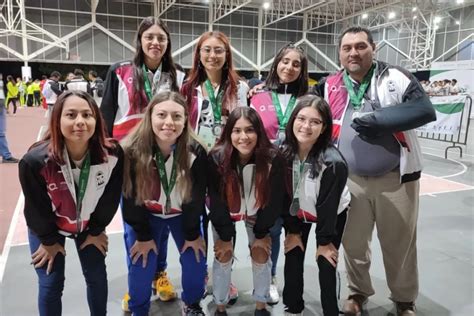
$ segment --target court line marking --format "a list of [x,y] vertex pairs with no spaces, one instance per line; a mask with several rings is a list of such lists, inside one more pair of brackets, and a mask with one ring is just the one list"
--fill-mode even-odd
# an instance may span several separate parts
[[[435,151],[443,152],[444,154],[445,150],[444,149],[440,149],[426,146],[421,146],[422,149],[427,149]],[[463,153],[463,157],[464,156],[474,157],[474,155],[469,154],[465,153]],[[466,145],[461,145],[464,146],[466,147]],[[465,149],[464,147],[463,149]]]
[[451,158],[447,158],[447,159],[442,156],[441,156],[434,154],[424,152],[423,154],[429,155],[448,160],[457,164],[461,165],[462,169],[461,171],[454,174],[442,176],[437,177],[437,178],[441,178],[443,179],[458,176],[464,174],[468,169],[468,168],[465,164],[461,162]]
[[[24,203],[24,196],[22,191],[21,191],[11,220],[6,240],[4,245],[3,252],[0,256],[0,283],[2,283],[9,255],[10,250],[12,246],[12,242],[17,225],[20,212],[23,207]],[[43,133],[43,129],[46,127],[42,125],[38,133],[36,141],[39,141]]]

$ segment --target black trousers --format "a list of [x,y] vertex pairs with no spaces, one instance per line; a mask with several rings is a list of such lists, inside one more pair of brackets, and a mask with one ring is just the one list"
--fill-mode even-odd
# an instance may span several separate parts
[[[305,250],[304,252],[298,247],[285,254],[283,300],[286,310],[290,313],[301,313],[304,308],[303,292],[304,290],[304,261],[308,238],[312,224],[304,222],[302,232],[302,240]],[[325,257],[319,255],[317,262],[319,270],[320,296],[324,316],[335,316],[339,315],[338,299],[336,275],[336,270]],[[342,236],[346,220],[347,210],[337,216],[336,233],[332,241],[333,244],[338,250],[341,243]]]

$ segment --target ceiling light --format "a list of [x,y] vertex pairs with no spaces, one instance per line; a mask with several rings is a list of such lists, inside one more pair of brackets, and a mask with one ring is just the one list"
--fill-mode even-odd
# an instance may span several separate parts
[[263,9],[268,10],[270,7],[270,3],[268,2],[264,2],[263,5]]
[[417,15],[415,15],[414,14],[413,19],[417,19]]
[[413,12],[417,11],[417,7],[413,7],[412,9],[412,13]]
[[458,4],[460,4],[464,3],[464,0],[456,0],[457,5]]
[[362,14],[362,19],[367,19],[368,18],[368,14],[367,13],[363,13],[365,14]]
[[443,19],[441,17],[437,16],[435,17],[434,18],[434,23],[438,23]]
[[460,21],[458,20],[456,20],[455,23],[456,25],[460,25]]
[[388,18],[391,19],[395,18],[396,15],[395,12],[391,12],[388,14]]

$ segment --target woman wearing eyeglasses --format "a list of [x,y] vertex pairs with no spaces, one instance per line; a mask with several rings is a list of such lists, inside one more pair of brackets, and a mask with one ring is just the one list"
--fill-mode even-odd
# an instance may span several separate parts
[[[266,87],[261,91],[253,95],[250,101],[250,106],[256,109],[262,119],[268,138],[277,144],[281,144],[285,137],[285,129],[289,118],[296,104],[296,99],[301,96],[305,95],[308,91],[308,65],[307,58],[302,49],[290,43],[281,48],[277,54],[273,62],[266,80]],[[277,262],[280,250],[280,238],[282,227],[282,219],[280,218],[271,230],[272,244],[272,282],[270,290],[270,295],[269,304],[276,304],[279,300],[279,294],[277,288],[276,276]]]
[[285,256],[283,302],[285,306],[285,315],[301,315],[304,308],[303,292],[304,284],[304,260],[308,238],[312,224],[316,223],[316,240],[317,248],[314,253],[319,269],[319,279],[323,314],[327,316],[339,316],[336,271],[339,255],[338,251],[341,241],[346,219],[347,208],[350,200],[350,194],[346,186],[348,171],[347,165],[341,153],[331,144],[332,130],[332,117],[328,104],[320,97],[308,95],[300,98],[288,121],[285,132],[286,138],[282,148],[282,153],[288,164],[288,183],[291,189],[289,207],[285,207],[283,212],[286,234],[284,245]]
[[[184,78],[184,73],[178,70],[173,61],[169,29],[164,22],[154,17],[147,17],[141,23],[136,34],[135,40],[136,50],[133,60],[117,63],[111,66],[106,77],[104,95],[101,105],[101,111],[105,120],[108,133],[118,140],[124,138],[142,119],[148,102],[160,91],[179,91]],[[167,245],[169,232],[165,228],[159,247],[158,264],[153,287],[162,301],[168,301],[176,298],[176,293],[166,274]],[[129,297],[126,293],[122,302],[122,309],[128,312],[128,303]],[[129,251],[127,247],[127,263],[130,259]]]
[[196,46],[193,59],[193,65],[188,79],[182,89],[182,94],[187,98],[187,102],[190,110],[190,122],[192,127],[204,143],[211,149],[214,145],[217,138],[219,138],[226,121],[226,118],[233,109],[238,106],[247,106],[247,97],[248,87],[246,83],[240,79],[233,66],[232,55],[229,40],[225,34],[217,31],[203,33],[200,38]]
[[[196,46],[193,59],[193,65],[188,78],[180,92],[186,97],[189,110],[189,119],[191,126],[204,144],[211,149],[221,134],[229,113],[238,106],[247,106],[247,98],[248,86],[239,76],[234,68],[229,40],[225,34],[217,31],[203,33]],[[238,297],[238,289],[232,284],[230,290],[231,295],[230,304],[235,303]],[[206,211],[203,209],[205,235],[207,243],[207,225],[208,221]]]

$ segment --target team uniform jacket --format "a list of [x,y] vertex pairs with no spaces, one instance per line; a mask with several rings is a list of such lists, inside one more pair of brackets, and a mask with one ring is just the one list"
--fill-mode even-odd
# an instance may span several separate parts
[[[272,142],[276,140],[278,135],[279,125],[276,109],[273,103],[272,95],[272,91],[266,89],[254,95],[250,100],[250,106],[254,108],[258,113],[264,125],[266,133],[268,137]],[[290,98],[298,92],[298,88],[294,82],[290,84],[280,85],[275,91],[278,95],[282,109],[284,115],[286,107],[282,105],[288,105]]]
[[[109,134],[116,139],[120,140],[127,135],[132,128],[140,122],[144,115],[144,111],[148,103],[144,88],[140,93],[140,95],[136,98],[133,83],[133,73],[134,67],[131,61],[125,61],[114,64],[109,68],[105,82],[104,93],[100,109],[106,123],[106,127]],[[177,70],[177,83],[179,88],[184,78],[184,73]],[[137,105],[136,99],[141,101]]]
[[[149,214],[160,217],[165,219],[177,216],[183,216],[183,232],[186,240],[192,241],[199,237],[200,233],[200,216],[204,207],[206,190],[206,182],[207,158],[206,153],[203,147],[197,143],[193,143],[191,146],[190,163],[190,167],[192,187],[191,197],[189,201],[184,204],[179,189],[179,174],[170,196],[171,202],[171,210],[167,214],[165,208],[166,196],[160,181],[159,175],[154,157],[152,162],[153,166],[153,187],[152,192],[153,198],[140,205],[135,204],[135,194],[127,198],[123,197],[123,216],[125,221],[132,227],[136,234],[139,241],[148,241],[152,239],[151,229],[148,218]],[[165,163],[166,174],[170,178],[174,157],[174,151]],[[131,172],[133,180],[135,173],[132,162],[132,168]]]
[[[350,194],[346,185],[348,174],[348,169],[345,161],[340,152],[335,147],[331,146],[326,151],[321,154],[322,166],[318,176],[313,178],[311,175],[311,165],[316,163],[316,161],[307,161],[305,164],[303,174],[299,180],[299,190],[298,194],[299,204],[299,209],[295,217],[290,214],[289,207],[285,207],[283,215],[285,226],[289,233],[301,233],[301,223],[317,223],[316,228],[316,237],[318,244],[325,245],[331,242],[335,234],[335,229],[338,215],[348,208],[350,200]],[[292,162],[288,162],[288,183],[291,187],[290,202],[293,201],[293,166]]]
[[[369,137],[376,137],[382,133],[392,133],[400,145],[400,167],[401,183],[419,179],[422,167],[422,154],[414,129],[436,119],[435,112],[429,99],[416,78],[403,68],[392,66],[384,62],[376,61],[376,68],[368,90],[372,90],[372,95],[377,95],[381,106],[370,114],[357,119],[356,131]],[[330,106],[333,118],[333,133],[334,143],[338,142],[345,113],[350,101],[343,79],[343,70],[328,77],[316,86],[315,93],[323,96]]]
[[65,84],[65,90],[79,90],[88,93],[92,96],[92,91],[90,85],[90,83],[86,80],[81,77],[83,76],[78,76],[69,81],[68,80]]
[[[204,98],[200,84],[199,86],[195,87],[192,94],[192,100],[188,101],[189,109],[189,121],[194,131],[198,134],[199,128],[199,120],[201,116],[203,111],[202,107]],[[237,106],[247,106],[247,94],[249,89],[247,84],[243,81],[239,81],[237,91]],[[182,95],[186,96],[188,95],[187,91],[191,88],[189,83],[185,83],[181,90]],[[207,110],[212,114],[212,107],[210,104]],[[231,111],[234,107],[230,107]],[[217,90],[216,95],[217,97]]]
[[255,194],[255,186],[254,171],[256,167],[254,158],[246,165],[242,168],[242,179],[240,187],[241,195],[240,207],[234,211],[230,210],[223,192],[224,180],[218,166],[222,164],[222,155],[218,152],[214,152],[209,157],[209,162],[208,193],[210,200],[210,212],[209,217],[218,234],[220,239],[224,241],[230,241],[235,234],[235,227],[233,222],[243,220],[253,224],[253,231],[257,239],[263,238],[268,234],[270,229],[281,214],[285,195],[285,189],[284,160],[279,156],[275,156],[269,166],[270,170],[268,181],[269,191],[269,197],[267,205],[262,208],[258,209],[255,206],[256,199]]
[[30,150],[19,163],[19,175],[25,198],[24,213],[28,227],[35,233],[44,245],[52,245],[60,240],[62,236],[76,235],[86,233],[95,236],[100,234],[111,221],[117,209],[120,200],[123,172],[123,152],[118,143],[114,149],[108,151],[107,162],[99,163],[92,155],[88,182],[80,213],[76,209],[78,186],[75,182],[74,177],[79,178],[80,168],[71,168],[75,165],[69,158],[64,149],[65,165],[60,165],[48,156],[48,141]]

